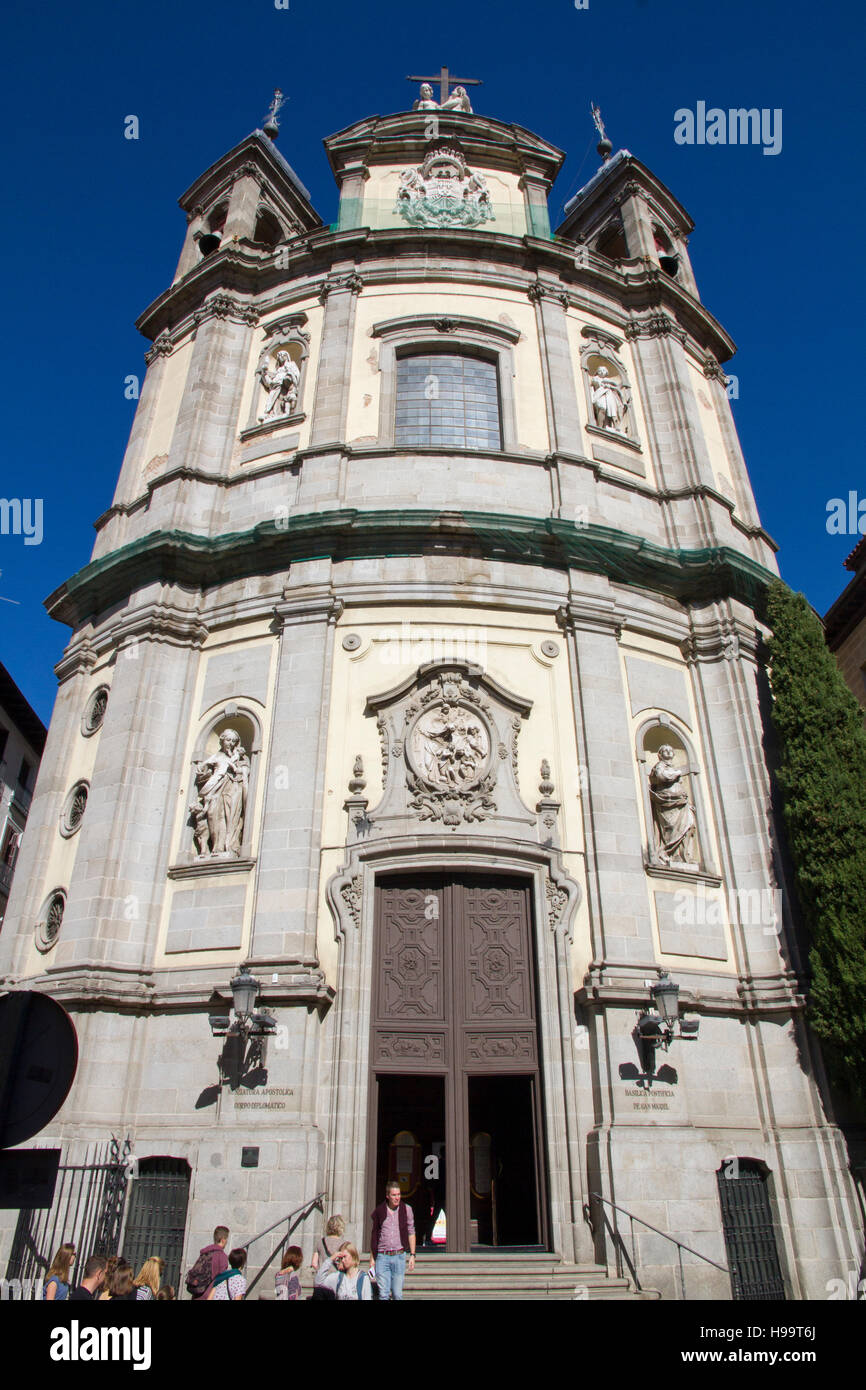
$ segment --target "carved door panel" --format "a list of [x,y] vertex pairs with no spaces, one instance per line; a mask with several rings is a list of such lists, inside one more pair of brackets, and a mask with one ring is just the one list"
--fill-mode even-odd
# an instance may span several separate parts
[[[473,1110],[483,1104],[469,1099],[471,1077],[474,1096],[487,1078],[523,1076],[529,1089],[519,1095],[539,1097],[537,1024],[529,888],[518,880],[464,876],[448,879],[441,876],[384,879],[378,884],[371,1040],[371,1191],[382,1184],[375,1157],[383,1152],[383,1135],[378,1135],[377,1086],[377,1077],[405,1075],[407,1110],[413,1090],[412,1077],[435,1074],[444,1079],[448,1249],[469,1250],[476,1225],[470,1215]],[[536,1175],[534,1191],[526,1194],[536,1212],[537,1241],[543,1240],[543,1151],[539,1101],[535,1100],[526,1141]],[[390,1084],[388,1122],[394,1120],[394,1084]],[[507,1125],[507,1105],[498,1112],[500,1125]]]
[[376,968],[374,995],[373,1064],[387,1070],[404,1067],[411,1072],[446,1066],[448,1013],[447,1006],[449,964],[443,932],[443,885],[434,882],[385,880],[378,893]]

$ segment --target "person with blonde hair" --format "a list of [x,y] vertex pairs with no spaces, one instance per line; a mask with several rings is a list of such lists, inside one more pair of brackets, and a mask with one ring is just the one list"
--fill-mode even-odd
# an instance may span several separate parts
[[73,1243],[63,1243],[56,1253],[47,1274],[42,1293],[43,1300],[50,1301],[61,1301],[68,1299],[71,1281],[71,1270],[76,1258],[76,1251]]
[[321,1263],[332,1260],[339,1248],[346,1230],[344,1218],[339,1214],[333,1214],[327,1221],[324,1235],[317,1240],[312,1257],[311,1266],[315,1276]]
[[360,1272],[360,1255],[355,1245],[350,1242],[343,1242],[334,1259],[334,1265],[339,1271],[335,1292],[337,1301],[372,1301],[372,1281],[369,1271]]
[[156,1299],[161,1285],[161,1277],[166,1263],[160,1256],[151,1256],[144,1262],[134,1282],[137,1301],[150,1301]]

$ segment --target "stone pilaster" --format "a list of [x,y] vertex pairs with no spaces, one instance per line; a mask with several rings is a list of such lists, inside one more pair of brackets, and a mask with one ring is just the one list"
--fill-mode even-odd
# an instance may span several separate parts
[[66,794],[77,770],[76,761],[82,739],[81,722],[89,692],[96,682],[91,673],[93,659],[85,643],[79,643],[79,657],[68,663],[71,668],[62,677],[48,729],[48,735],[18,857],[0,938],[0,975],[24,972],[31,955],[35,928],[44,896],[55,888],[69,886],[46,881],[45,866],[59,834],[58,822]]
[[580,576],[584,599],[571,601],[560,617],[569,649],[578,753],[581,765],[585,769],[583,803],[587,856],[588,905],[594,959],[630,963],[653,961],[654,955],[647,894],[642,870],[644,842],[636,798],[626,698],[618,649],[619,624],[612,596],[585,575]]
[[144,357],[148,365],[114,497],[114,505],[129,504],[143,492],[142,471],[147,461],[146,448],[163,390],[166,372],[166,361],[172,350],[171,336],[165,331],[155,341]]
[[256,314],[250,306],[228,294],[221,293],[211,297],[196,314],[197,328],[193,354],[170,448],[169,469],[183,466],[224,473],[227,469],[239,427],[239,413]]
[[568,295],[536,281],[529,289],[528,293],[535,306],[542,365],[551,449],[577,453],[581,451],[581,427],[577,404],[577,391],[568,337],[566,314]]
[[362,289],[361,277],[354,273],[333,276],[325,282],[321,293],[326,301],[312,421],[311,444],[336,444],[344,440],[348,403],[348,387],[356,312],[357,297]]
[[327,584],[319,582],[291,591],[274,612],[281,626],[270,752],[267,771],[251,949],[251,958],[283,958],[310,963],[316,960],[316,923],[325,756],[335,624],[342,607]]
[[53,968],[72,967],[86,960],[126,968],[146,968],[151,962],[174,830],[174,810],[183,772],[183,759],[198,657],[195,632],[192,627],[168,640],[156,640],[144,635],[119,650],[93,774],[91,793],[79,836],[76,864],[60,935],[51,964]]

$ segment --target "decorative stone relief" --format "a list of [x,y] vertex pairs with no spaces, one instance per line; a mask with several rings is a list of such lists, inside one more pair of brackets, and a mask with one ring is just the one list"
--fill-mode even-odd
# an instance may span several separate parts
[[551,929],[555,930],[559,925],[562,915],[568,902],[568,893],[565,889],[558,886],[548,877],[545,882],[545,886],[548,908],[548,918]]
[[691,799],[689,784],[689,768],[674,765],[675,750],[670,744],[663,744],[658,750],[658,760],[649,772],[650,799],[652,808],[654,839],[652,857],[657,864],[699,868],[697,846],[697,823],[695,809]]
[[87,702],[82,720],[81,729],[83,736],[87,737],[91,736],[101,728],[106,713],[109,691],[109,686],[99,686],[90,696]]
[[195,780],[198,796],[189,808],[194,826],[194,842],[199,858],[218,858],[239,857],[243,836],[250,768],[249,758],[235,729],[227,728],[220,734],[220,751],[195,765]]
[[258,322],[258,312],[252,305],[241,302],[231,295],[221,292],[214,295],[199,309],[194,312],[193,319],[196,329],[204,321],[212,317],[227,319],[252,326]]
[[426,227],[474,227],[495,219],[484,175],[470,171],[462,154],[453,147],[440,144],[428,153],[422,165],[406,169],[401,176],[395,209],[410,225]]
[[52,948],[58,939],[65,909],[66,897],[65,889],[55,889],[46,900],[36,928],[36,944],[39,951],[46,952]]
[[171,355],[174,346],[172,337],[167,329],[163,329],[153,342],[151,346],[144,354],[145,361],[148,366],[159,357]]
[[625,327],[625,336],[630,340],[645,337],[655,337],[672,336],[681,343],[685,343],[687,336],[686,332],[672,319],[666,313],[654,313],[631,320]]
[[80,829],[87,803],[89,791],[89,784],[85,781],[79,781],[73,787],[66,798],[60,819],[60,833],[65,838],[69,838]]
[[446,697],[415,719],[406,747],[406,756],[408,764],[407,783],[415,798],[409,804],[422,820],[441,820],[448,825],[484,820],[497,807],[491,796],[496,781],[495,772],[489,772],[491,745],[490,731],[483,719],[456,701],[462,696],[467,697],[457,686],[443,683],[442,690]]
[[368,701],[367,714],[375,713],[382,746],[384,789],[381,805],[371,813],[368,824],[382,830],[392,818],[407,830],[413,821],[432,822],[455,830],[501,818],[525,823],[529,820],[516,786],[517,743],[522,719],[528,715],[529,703],[510,695],[470,663],[420,667],[417,679],[404,681],[395,691]]
[[360,920],[362,900],[362,877],[358,875],[341,888],[341,896],[356,928],[360,927]]

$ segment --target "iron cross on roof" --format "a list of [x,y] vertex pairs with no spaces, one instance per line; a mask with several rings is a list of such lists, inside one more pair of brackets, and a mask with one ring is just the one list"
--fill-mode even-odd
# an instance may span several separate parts
[[483,81],[479,79],[471,79],[457,78],[450,74],[447,66],[442,66],[438,75],[420,77],[415,75],[406,78],[411,82],[428,82],[432,83],[439,82],[440,86],[440,103],[444,103],[449,97],[449,84],[460,85],[483,85]]

